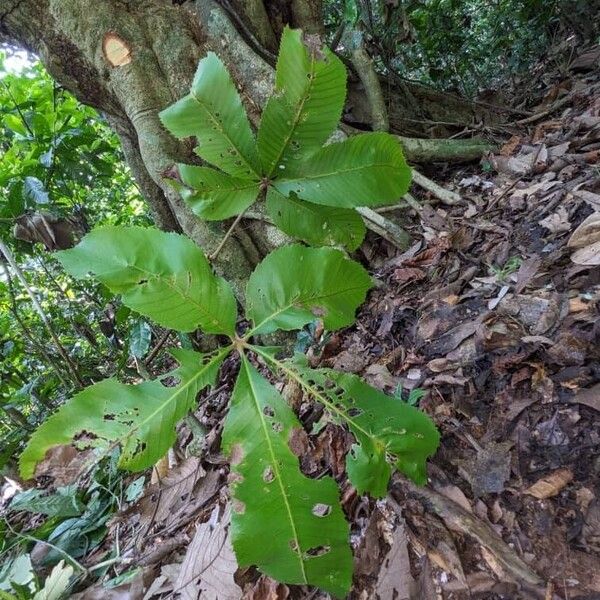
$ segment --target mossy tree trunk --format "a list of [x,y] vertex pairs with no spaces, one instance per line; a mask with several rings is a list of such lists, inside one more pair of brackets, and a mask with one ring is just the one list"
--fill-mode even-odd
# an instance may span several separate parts
[[[126,159],[148,203],[157,225],[167,230],[183,231],[210,253],[222,238],[224,225],[203,222],[196,218],[164,181],[164,174],[177,161],[194,161],[192,141],[181,143],[173,139],[160,124],[157,112],[187,93],[199,59],[212,49],[228,66],[255,123],[272,88],[274,57],[282,28],[286,23],[319,33],[322,29],[320,0],[235,0],[225,3],[227,11],[214,0],[191,0],[174,3],[166,0],[0,0],[0,41],[25,48],[36,54],[54,78],[83,102],[102,112],[121,139]],[[474,107],[457,99],[450,107],[447,97],[442,101],[425,88],[403,86],[386,91],[392,129],[410,135],[424,133],[419,121],[447,120],[450,111],[457,121],[475,119]],[[237,230],[218,257],[216,268],[241,286],[256,262],[276,241],[266,225],[253,222]],[[370,110],[358,77],[351,78],[347,112],[353,124],[369,126]],[[129,48],[129,59],[114,67],[104,51],[106,35],[117,37]]]

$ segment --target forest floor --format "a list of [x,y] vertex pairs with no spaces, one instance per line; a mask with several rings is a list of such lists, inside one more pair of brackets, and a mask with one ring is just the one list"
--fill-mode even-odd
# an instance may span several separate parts
[[[358,496],[344,477],[344,456],[353,440],[332,424],[305,439],[301,462],[305,474],[316,476],[328,471],[341,483],[343,506],[351,522],[356,565],[354,600],[503,598],[600,599],[600,76],[598,55],[590,63],[578,58],[568,71],[538,78],[527,104],[534,116],[483,131],[501,143],[497,153],[471,165],[429,167],[424,174],[461,197],[455,204],[444,203],[415,186],[413,192],[421,208],[401,208],[396,214],[415,242],[403,253],[372,234],[361,250],[378,283],[353,328],[314,343],[307,351],[315,364],[361,374],[374,386],[415,402],[434,419],[442,435],[439,451],[429,464],[430,485],[419,489],[398,475],[385,501]],[[111,520],[107,540],[79,562],[94,566],[118,540],[121,560],[113,574],[139,567],[136,577],[108,590],[95,585],[75,596],[84,599],[239,598],[239,584],[245,600],[327,599],[314,589],[278,584],[252,570],[238,570],[226,539],[226,465],[218,451],[219,435],[235,365],[224,367],[219,384],[195,416],[208,433],[199,452],[189,446],[194,434],[185,424],[179,434],[179,447],[185,451],[161,480]],[[295,389],[285,390],[304,421],[310,423],[313,408]]]

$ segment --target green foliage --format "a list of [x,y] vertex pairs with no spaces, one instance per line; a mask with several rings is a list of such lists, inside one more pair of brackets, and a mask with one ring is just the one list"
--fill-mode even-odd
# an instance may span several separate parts
[[365,227],[354,207],[393,203],[407,191],[410,181],[410,171],[405,162],[399,142],[393,137],[383,133],[355,136],[348,140],[322,147],[334,132],[340,118],[345,98],[346,71],[343,64],[328,48],[319,48],[310,36],[303,42],[301,31],[286,28],[283,33],[276,72],[275,90],[265,108],[255,141],[239,97],[225,67],[213,53],[200,61],[190,94],[161,113],[162,122],[177,137],[196,136],[199,142],[196,151],[200,157],[222,171],[205,166],[179,165],[181,182],[172,182],[197,215],[205,219],[221,219],[242,213],[258,199],[266,195],[266,211],[276,225],[286,233],[313,245],[342,245],[352,249],[357,248],[365,235]]
[[526,73],[531,63],[542,56],[559,22],[569,18],[576,11],[567,9],[568,4],[579,4],[579,10],[585,13],[586,0],[500,0],[496,2],[485,0],[405,0],[401,2],[364,3],[357,0],[327,0],[325,4],[326,23],[333,34],[343,22],[347,28],[361,27],[368,35],[378,63],[384,70],[444,89],[452,89],[472,97],[481,89],[499,86],[510,77]]
[[354,320],[355,309],[364,301],[366,293],[371,286],[371,279],[363,268],[357,263],[348,259],[341,251],[327,248],[308,249],[299,245],[290,245],[271,253],[259,264],[249,279],[247,289],[247,314],[253,323],[252,334],[269,333],[279,329],[286,331],[300,329],[318,317],[322,319],[326,328],[335,330],[351,324]]
[[84,277],[90,272],[114,293],[120,294],[125,305],[166,327],[187,332],[200,327],[206,332],[233,334],[236,316],[236,305],[232,290],[226,281],[214,275],[207,260],[201,251],[190,239],[174,234],[154,231],[143,228],[125,228],[114,225],[95,229],[75,248],[58,253],[58,257],[66,270],[76,277]]
[[[188,350],[178,349],[171,352],[181,365],[160,380],[147,381],[137,385],[125,385],[113,379],[105,379],[87,388],[75,395],[34,432],[20,458],[20,473],[25,478],[33,477],[35,466],[45,455],[47,450],[57,445],[74,443],[79,449],[92,449],[106,452],[117,445],[122,449],[119,465],[130,470],[140,470],[150,467],[164,455],[176,439],[175,426],[189,412],[199,391],[214,383],[220,365],[225,355],[223,351],[210,355],[202,355]],[[179,382],[171,387],[167,386],[170,377]],[[93,431],[93,436],[85,435]]]
[[[383,497],[395,468],[420,484],[425,481],[425,462],[438,446],[438,435],[431,421],[422,412],[374,389],[354,376],[323,369],[311,370],[300,360],[280,360],[277,348],[259,345],[263,334],[301,329],[319,319],[330,332],[351,325],[373,282],[364,268],[338,249],[288,245],[272,252],[256,268],[247,283],[245,321],[250,323],[246,332],[239,332],[237,303],[228,282],[216,276],[203,252],[186,237],[149,228],[108,225],[88,233],[77,246],[55,255],[69,274],[85,282],[89,273],[112,293],[120,295],[121,309],[113,310],[115,323],[129,320],[127,353],[139,360],[148,351],[152,330],[140,315],[179,332],[201,331],[230,339],[210,355],[182,348],[171,351],[179,366],[159,378],[131,384],[109,377],[77,392],[35,431],[20,458],[20,475],[30,477],[51,448],[68,444],[90,452],[90,461],[119,450],[118,466],[134,471],[145,470],[163,456],[176,439],[175,426],[193,409],[198,392],[215,384],[221,364],[230,354],[237,354],[240,365],[223,431],[223,450],[231,463],[232,541],[240,566],[254,565],[270,576],[289,583],[316,585],[338,597],[350,591],[353,553],[336,483],[331,477],[309,478],[302,473],[292,442],[303,426],[270,380],[281,375],[298,383],[309,398],[324,405],[324,418],[349,429],[357,440],[347,458],[347,475],[359,492]],[[364,235],[364,226],[355,207],[393,202],[405,193],[411,179],[398,142],[386,133],[366,134],[322,147],[337,126],[345,96],[345,69],[335,54],[314,46],[309,36],[304,43],[300,32],[286,29],[278,62],[275,93],[266,106],[256,140],[228,72],[214,53],[201,61],[189,95],[161,113],[162,122],[179,138],[198,137],[197,155],[217,168],[180,164],[180,181],[172,182],[200,217],[218,220],[244,212],[260,194],[273,221],[287,233],[314,245],[334,244],[356,249]],[[53,531],[49,539],[80,523],[83,516],[72,516]],[[31,194],[44,192],[31,180]]]
[[[21,474],[29,478],[49,448],[73,442],[79,448],[105,452],[118,445],[121,449],[119,466],[139,471],[155,463],[175,440],[175,425],[192,408],[197,392],[214,383],[220,364],[232,352],[239,353],[241,364],[223,434],[223,449],[230,459],[233,472],[232,540],[241,565],[255,565],[268,575],[290,583],[311,583],[342,597],[351,583],[352,561],[347,529],[334,480],[326,477],[316,481],[304,476],[290,447],[290,440],[301,425],[293,412],[266,377],[252,364],[258,361],[274,375],[281,374],[298,382],[310,396],[323,405],[332,421],[347,425],[357,441],[348,459],[348,476],[359,491],[384,496],[393,468],[399,469],[419,484],[424,481],[425,461],[437,448],[438,434],[429,419],[416,409],[378,392],[356,377],[329,370],[311,370],[301,363],[279,360],[276,349],[255,345],[256,335],[277,330],[298,330],[319,317],[330,331],[350,325],[372,282],[363,267],[347,258],[341,250],[290,245],[274,251],[259,264],[249,280],[246,292],[249,329],[244,336],[219,328],[230,336],[230,343],[209,356],[182,349],[173,352],[181,366],[158,380],[128,386],[108,378],[76,394],[33,434],[20,460]],[[123,294],[125,303],[132,304],[131,288],[148,285],[138,279],[160,272],[161,281],[193,281],[193,273],[207,261],[198,248],[190,249],[186,238],[152,229],[105,227],[88,234],[75,249],[61,253],[62,263],[78,277],[92,270],[110,288]],[[134,306],[148,317],[165,319],[167,312],[186,327],[184,304],[189,296],[177,296],[176,310],[165,310],[172,298],[170,288],[164,288]],[[229,308],[209,284],[192,296],[190,312],[199,303],[208,312],[229,314]],[[277,532],[258,545],[255,539],[268,528]],[[138,251],[140,247],[158,249],[156,254]],[[167,263],[161,253],[163,248],[172,255]],[[206,280],[217,279],[210,272],[201,274]],[[166,289],[165,305],[159,299]],[[138,272],[132,277],[132,264]]]
[[[240,566],[256,565],[264,572],[281,581],[299,584],[314,584],[337,596],[344,596],[349,588],[352,576],[352,557],[348,542],[349,529],[339,504],[337,485],[332,478],[309,479],[301,473],[297,458],[290,449],[289,442],[295,431],[301,431],[301,424],[280,394],[243,356],[241,368],[231,400],[231,405],[223,434],[223,449],[230,459],[234,475],[232,490],[235,499],[232,518],[232,540]],[[273,529],[274,535],[263,535]]]

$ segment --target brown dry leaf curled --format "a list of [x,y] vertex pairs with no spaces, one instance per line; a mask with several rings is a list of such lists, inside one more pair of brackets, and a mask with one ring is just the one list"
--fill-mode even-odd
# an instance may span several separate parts
[[572,481],[573,477],[573,472],[569,469],[563,468],[555,471],[540,479],[524,492],[538,499],[546,499],[557,495],[566,485]]

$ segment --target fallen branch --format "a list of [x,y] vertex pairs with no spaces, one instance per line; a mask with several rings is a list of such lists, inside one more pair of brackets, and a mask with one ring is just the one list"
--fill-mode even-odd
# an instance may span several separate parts
[[413,168],[412,173],[412,179],[415,184],[430,192],[443,203],[447,205],[454,205],[459,204],[462,200],[459,194],[446,189],[436,183],[423,175]]
[[409,495],[414,497],[426,504],[427,508],[443,520],[450,529],[457,531],[474,539],[492,553],[504,570],[518,581],[531,586],[543,586],[544,582],[504,541],[491,527],[474,515],[469,513],[450,499],[427,487],[419,487],[405,480],[395,477],[395,484],[401,483],[402,487]]
[[408,233],[403,229],[385,217],[371,209],[366,207],[360,207],[355,210],[362,216],[368,229],[376,233],[400,249],[405,251],[410,245],[411,239]]
[[417,163],[442,162],[460,163],[476,161],[480,159],[485,154],[494,150],[495,146],[484,140],[476,138],[466,140],[450,139],[426,139],[397,136],[403,148],[408,161]]

